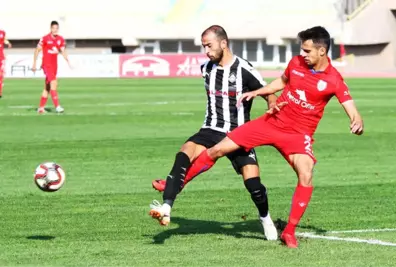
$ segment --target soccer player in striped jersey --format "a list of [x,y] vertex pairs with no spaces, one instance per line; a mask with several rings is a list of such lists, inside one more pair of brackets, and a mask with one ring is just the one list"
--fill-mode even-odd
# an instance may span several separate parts
[[[250,112],[252,105],[252,101],[244,102],[241,108],[237,108],[237,100],[243,93],[256,90],[263,87],[265,83],[259,73],[254,69],[250,63],[232,54],[228,46],[229,41],[226,32],[222,27],[215,25],[205,30],[202,34],[202,44],[210,60],[201,66],[202,74],[207,95],[207,106],[205,120],[200,130],[186,141],[176,155],[175,162],[166,180],[153,180],[153,188],[163,192],[163,205],[155,200],[151,206],[150,216],[159,220],[161,225],[168,225],[170,221],[170,211],[177,195],[187,182],[191,181],[194,175],[186,175],[193,162],[202,152],[216,144],[225,137],[227,133],[250,120]],[[268,202],[266,188],[261,182],[255,150],[246,151],[242,149],[227,156],[237,173],[242,175],[247,189],[258,210],[260,219],[264,228],[265,237],[269,240],[277,240],[277,232],[268,212]],[[265,97],[269,104],[269,111],[273,112],[282,106],[276,104],[276,95]]]

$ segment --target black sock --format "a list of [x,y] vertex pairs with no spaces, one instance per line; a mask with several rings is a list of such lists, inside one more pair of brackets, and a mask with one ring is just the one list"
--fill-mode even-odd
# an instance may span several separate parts
[[176,154],[174,165],[172,169],[167,178],[166,182],[166,186],[164,191],[163,198],[164,203],[168,204],[172,206],[177,194],[179,193],[184,183],[184,179],[187,171],[191,164],[189,157],[184,153],[180,152]]
[[260,217],[267,217],[269,208],[268,203],[267,192],[265,187],[262,183],[261,185],[260,177],[253,177],[255,178],[251,178],[244,181],[245,186],[251,195],[251,198],[255,204],[259,212]]

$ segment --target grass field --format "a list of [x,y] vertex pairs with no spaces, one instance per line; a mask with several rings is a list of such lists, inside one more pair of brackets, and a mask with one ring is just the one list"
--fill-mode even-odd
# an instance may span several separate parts
[[[151,188],[151,179],[166,176],[171,168],[175,154],[183,142],[200,128],[205,114],[206,99],[200,79],[168,80],[66,79],[60,81],[60,100],[66,111],[63,115],[49,114],[37,115],[35,111],[43,84],[43,80],[6,80],[4,97],[0,101],[1,178],[0,195],[0,266],[24,265],[67,266],[331,266],[396,266],[396,183],[395,179],[396,167],[396,79],[352,79],[347,81],[365,120],[366,133],[360,137],[349,134],[349,121],[336,99],[332,100],[318,129],[314,148],[318,160],[314,180],[315,188],[311,203],[298,229],[299,233],[311,233],[300,238],[300,247],[294,250],[264,239],[254,206],[242,183],[226,159],[221,159],[214,168],[191,183],[179,197],[173,209],[171,226],[164,228],[148,216],[150,201],[162,197]],[[281,156],[272,147],[262,147],[257,149],[263,179],[268,187],[271,213],[280,228],[287,219],[290,203],[296,180],[293,172]],[[40,162],[49,160],[60,163],[68,174],[65,186],[57,193],[40,192],[33,183],[33,171]],[[253,117],[257,117],[266,107],[263,100],[257,99],[254,106]],[[389,227],[388,231],[373,231]],[[350,232],[344,230],[367,230]]]

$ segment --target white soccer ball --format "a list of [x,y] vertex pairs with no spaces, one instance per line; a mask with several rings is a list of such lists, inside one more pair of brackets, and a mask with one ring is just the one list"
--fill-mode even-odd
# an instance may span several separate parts
[[53,192],[59,190],[63,185],[65,181],[66,176],[64,171],[61,166],[53,162],[46,162],[41,164],[36,168],[34,176],[34,181],[37,186],[43,191],[48,192]]

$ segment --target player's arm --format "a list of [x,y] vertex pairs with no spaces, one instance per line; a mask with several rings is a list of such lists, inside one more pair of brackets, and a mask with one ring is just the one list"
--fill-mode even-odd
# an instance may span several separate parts
[[363,134],[364,126],[362,118],[356,106],[354,101],[351,96],[348,87],[343,81],[338,84],[336,92],[336,96],[339,101],[343,107],[350,120],[350,129],[351,133],[358,135],[359,135]]
[[61,54],[65,60],[68,64],[71,69],[71,67],[70,63],[67,52],[66,51],[66,44],[64,39],[62,38],[61,37],[60,52]]
[[267,96],[269,95],[274,94],[282,90],[283,90],[286,85],[287,81],[287,79],[283,74],[282,76],[274,80],[267,85],[256,91],[255,92],[257,96]]
[[[267,85],[267,84],[263,79],[260,73],[252,67],[249,69],[242,68],[242,78],[244,82],[247,86],[250,92],[253,92]],[[263,95],[262,97],[267,101],[268,107],[269,109],[275,105],[278,97],[274,94],[270,94],[272,95]]]
[[[273,95],[277,92],[283,90],[287,83],[287,77],[283,74],[282,77],[276,79],[271,82],[265,86],[260,88],[260,89],[247,93],[243,94],[239,100],[238,101],[238,107],[241,103],[241,102],[245,100],[248,101],[256,97],[257,96],[267,96]],[[282,103],[283,106],[286,103]]]
[[32,70],[35,71],[37,70],[37,62],[38,56],[42,49],[43,45],[43,39],[40,39],[40,40],[34,52],[33,61],[33,63]]
[[70,64],[67,52],[66,51],[65,47],[61,47],[60,52],[61,50],[61,54],[67,63]]
[[4,38],[4,44],[8,46],[8,48],[11,48],[12,46],[11,42],[5,37]]

